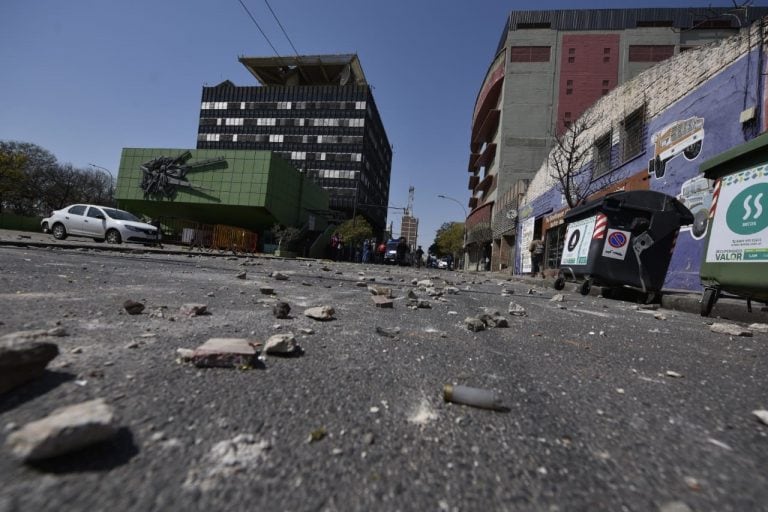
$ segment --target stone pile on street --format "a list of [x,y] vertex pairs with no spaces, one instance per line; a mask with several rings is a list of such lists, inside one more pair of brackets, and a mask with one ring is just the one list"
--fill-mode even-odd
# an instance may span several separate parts
[[[35,341],[47,343],[65,329],[69,336],[55,339],[58,356],[42,365],[42,375],[0,394],[4,458],[0,456],[0,510],[217,510],[224,504],[230,510],[432,510],[517,509],[524,510],[639,509],[658,510],[673,503],[689,503],[692,510],[757,510],[768,501],[768,476],[758,470],[767,453],[761,440],[768,437],[765,366],[768,361],[765,315],[755,314],[753,323],[700,316],[553,289],[532,280],[513,280],[490,274],[305,260],[136,254],[0,249],[0,274],[9,291],[0,295],[11,314],[0,318],[0,333],[36,328]],[[64,443],[65,422],[50,422],[44,434],[33,424],[61,407],[97,399],[102,415],[76,413],[98,428],[79,438],[99,446]],[[146,308],[136,316],[121,307],[128,295]],[[710,327],[726,322],[737,327],[723,335]],[[460,392],[445,398],[445,384]],[[66,446],[62,452],[47,451],[51,445]],[[375,308],[377,299],[393,307]],[[0,384],[5,377],[0,356]],[[752,337],[732,333],[749,330]]]

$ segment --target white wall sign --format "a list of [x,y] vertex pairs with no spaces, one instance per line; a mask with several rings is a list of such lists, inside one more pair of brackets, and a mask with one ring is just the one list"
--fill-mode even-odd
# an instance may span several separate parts
[[565,266],[576,265],[585,265],[587,261],[596,219],[597,216],[591,217],[574,222],[568,224],[565,239],[561,261],[561,265]]
[[532,267],[529,248],[533,238],[535,223],[535,217],[531,217],[522,222],[521,245],[519,246],[523,249],[520,252],[520,268],[522,273],[531,273]]
[[631,232],[615,229],[608,229],[602,253],[602,256],[617,259],[624,260],[626,255],[627,250],[631,236]]
[[716,182],[713,197],[714,219],[711,219],[711,228],[705,262],[720,263],[768,263],[768,163],[763,165],[725,176]]

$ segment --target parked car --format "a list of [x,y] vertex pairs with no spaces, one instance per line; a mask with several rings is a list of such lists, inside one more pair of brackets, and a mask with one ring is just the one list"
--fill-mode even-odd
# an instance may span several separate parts
[[56,240],[62,240],[71,235],[76,236],[90,237],[99,242],[105,241],[112,244],[119,244],[123,242],[158,243],[158,228],[150,224],[145,223],[131,213],[114,208],[84,204],[75,204],[53,212],[48,217],[41,220],[42,231],[51,233]]
[[438,260],[437,264],[437,268],[440,269],[448,269],[448,262],[447,258],[442,258]]

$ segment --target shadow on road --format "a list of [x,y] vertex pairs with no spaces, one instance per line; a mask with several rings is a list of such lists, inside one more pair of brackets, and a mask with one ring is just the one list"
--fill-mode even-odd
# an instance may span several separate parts
[[43,374],[38,378],[23,384],[16,388],[11,390],[0,396],[0,414],[4,413],[20,405],[43,395],[64,383],[75,379],[76,375],[70,373],[45,370]]

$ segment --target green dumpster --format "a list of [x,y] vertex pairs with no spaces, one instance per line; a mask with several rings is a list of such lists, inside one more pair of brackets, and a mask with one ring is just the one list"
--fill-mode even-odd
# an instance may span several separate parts
[[745,298],[750,312],[752,300],[768,302],[768,134],[764,134],[703,163],[700,167],[706,178],[715,180],[706,239],[700,270],[700,277],[704,290],[701,302],[701,316],[708,316],[717,300],[724,292]]

